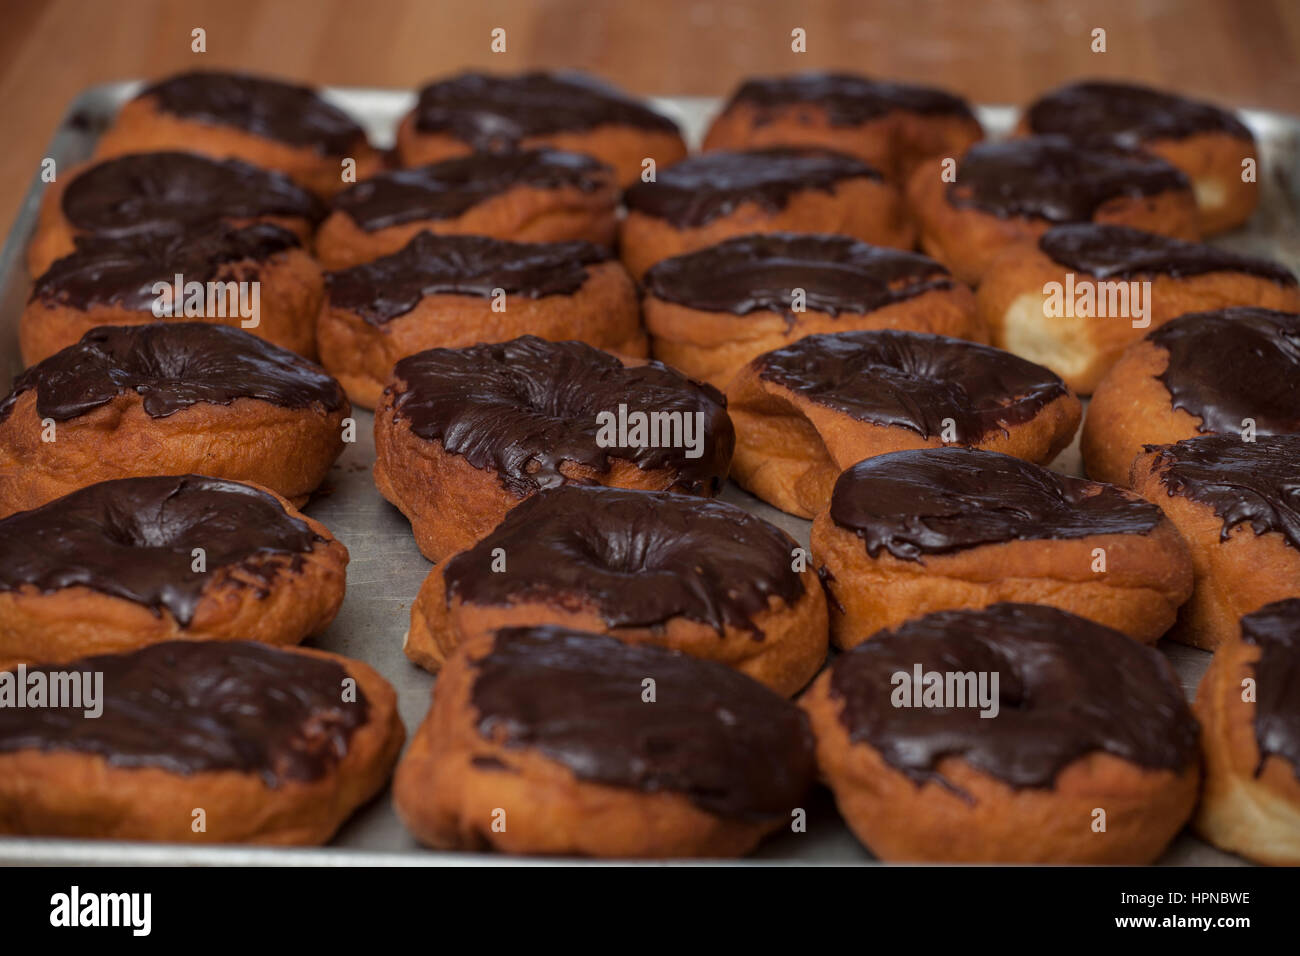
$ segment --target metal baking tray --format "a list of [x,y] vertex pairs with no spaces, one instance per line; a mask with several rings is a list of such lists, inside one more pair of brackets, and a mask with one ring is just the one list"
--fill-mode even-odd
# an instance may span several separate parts
[[[378,495],[370,476],[374,455],[370,412],[357,410],[359,440],[347,448],[305,510],[326,525],[350,550],[346,599],[335,622],[310,644],[370,663],[395,686],[409,736],[428,710],[434,677],[409,663],[401,651],[411,603],[432,565],[418,553],[406,519]],[[399,825],[387,790],[348,821],[330,845],[322,848],[291,849],[235,846],[201,846],[35,838],[0,838],[0,863],[119,865],[484,865],[555,862],[490,854],[432,852],[423,848]],[[1243,116],[1260,141],[1263,198],[1249,227],[1222,240],[1225,246],[1273,257],[1300,273],[1300,118],[1247,110]],[[744,863],[858,864],[875,862],[838,817],[828,791],[820,787],[809,797],[807,833],[777,833]],[[18,320],[31,287],[23,255],[36,221],[43,185],[36,176],[0,253],[0,396],[21,368],[17,345]],[[61,176],[91,155],[95,142],[119,108],[140,86],[124,81],[90,88],[73,102],[47,150]],[[377,145],[390,146],[397,121],[415,102],[412,91],[330,87],[324,94],[361,121]],[[654,103],[681,123],[691,144],[697,143],[720,101],[712,98],[664,98]],[[1244,863],[1184,832],[1160,861],[1164,865],[1230,865]],[[775,510],[730,483],[722,497],[782,527],[806,547],[810,523]],[[1193,694],[1210,654],[1162,641],[1188,695]],[[1010,129],[1017,111],[1012,106],[980,107],[979,118],[994,137]],[[1078,439],[1052,466],[1065,472],[1079,473]]]

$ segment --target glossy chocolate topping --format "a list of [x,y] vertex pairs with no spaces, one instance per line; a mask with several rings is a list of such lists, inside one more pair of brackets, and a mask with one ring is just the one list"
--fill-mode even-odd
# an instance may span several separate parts
[[[476,661],[471,698],[481,736],[510,748],[533,748],[571,770],[580,780],[652,793],[680,793],[704,811],[728,818],[757,819],[788,816],[814,781],[813,739],[805,716],[792,702],[728,667],[650,645],[628,645],[611,637],[552,627],[497,630],[491,653]],[[656,701],[643,701],[643,680],[655,680]]]
[[661,300],[700,310],[745,315],[758,311],[780,312],[793,322],[792,289],[804,289],[807,310],[837,316],[842,313],[866,314],[931,291],[955,288],[948,269],[920,254],[873,246],[846,236],[781,233],[740,236],[707,248],[659,262],[646,273],[642,283],[647,292]]
[[12,392],[0,403],[0,423],[6,420],[20,395],[34,388],[38,416],[65,422],[109,403],[119,395],[134,392],[141,397],[145,412],[154,418],[163,418],[199,403],[228,405],[239,398],[251,398],[288,408],[321,406],[332,412],[347,402],[338,383],[318,367],[295,354],[238,329],[205,323],[157,323],[137,326],[103,326],[89,331],[77,342],[23,372],[15,381]]
[[348,215],[360,229],[370,232],[410,222],[456,218],[478,204],[516,188],[549,189],[575,188],[588,193],[610,185],[610,169],[589,156],[547,149],[509,153],[477,153],[424,166],[382,173],[351,186],[334,198],[333,208]]
[[153,768],[185,776],[201,772],[232,771],[257,775],[273,790],[286,783],[318,781],[333,771],[347,754],[353,734],[367,723],[370,704],[358,686],[355,702],[343,702],[343,683],[349,673],[338,663],[251,642],[180,641],[157,644],[130,653],[85,658],[75,663],[27,669],[27,674],[80,672],[103,675],[102,715],[88,720],[82,708],[0,708],[0,753],[34,750],[99,756],[116,768]]
[[1148,333],[1147,340],[1168,352],[1168,368],[1157,377],[1171,395],[1171,405],[1201,419],[1198,431],[1242,434],[1243,420],[1253,418],[1256,435],[1280,434],[1300,431],[1300,315],[1250,307],[1237,307],[1181,316]]
[[1074,138],[1091,139],[1107,137],[1128,146],[1136,146],[1153,140],[1182,139],[1200,133],[1218,133],[1253,141],[1250,132],[1231,112],[1209,104],[1137,85],[1093,81],[1067,85],[1038,99],[1026,112],[1026,122],[1031,132],[1041,134],[1062,134]]
[[880,172],[858,159],[832,151],[775,148],[740,152],[718,151],[695,155],[659,171],[657,182],[639,182],[626,191],[624,199],[628,209],[667,221],[678,228],[697,227],[730,214],[743,203],[753,203],[770,213],[780,212],[795,194],[808,189],[831,193],[840,182],[855,178],[881,179]]
[[1293,598],[1269,604],[1241,619],[1242,640],[1260,648],[1260,657],[1254,668],[1257,684],[1255,719],[1256,741],[1261,756],[1255,775],[1262,773],[1267,756],[1277,756],[1290,763],[1296,778],[1300,781],[1300,599]]
[[967,103],[961,98],[934,88],[876,80],[855,74],[826,72],[806,72],[793,75],[749,79],[736,91],[727,107],[745,103],[756,109],[758,123],[774,121],[784,107],[808,104],[823,109],[831,126],[855,126],[875,120],[891,112],[906,112],[930,116],[941,115],[974,119],[974,115]]
[[218,160],[183,152],[156,152],[129,155],[101,162],[74,176],[60,200],[63,214],[74,229],[105,235],[119,236],[146,231],[170,231],[189,224],[219,219],[244,220],[265,217],[301,218],[315,223],[324,217],[325,205],[285,176],[234,159]]
[[147,232],[118,237],[90,235],[76,237],[76,251],[55,261],[35,282],[30,300],[82,310],[101,306],[149,312],[160,298],[154,287],[159,281],[172,288],[178,273],[185,281],[206,284],[239,263],[238,274],[222,275],[223,281],[256,281],[258,266],[282,252],[302,246],[296,234],[267,222],[235,227],[228,221],[217,220],[196,224],[174,231]]
[[509,295],[534,299],[555,295],[570,295],[578,291],[588,278],[587,266],[610,260],[611,251],[589,242],[519,243],[472,235],[435,235],[423,231],[396,253],[371,262],[325,275],[331,307],[347,309],[376,327],[410,312],[426,296],[446,294],[491,298],[497,288]]
[[[882,631],[838,658],[832,666],[831,696],[844,704],[839,718],[853,741],[871,746],[892,766],[918,784],[933,780],[960,792],[938,769],[944,757],[959,758],[976,770],[1017,788],[1053,788],[1057,776],[1069,763],[1100,751],[1150,770],[1183,771],[1197,761],[1197,725],[1169,666],[1160,653],[1110,628],[1044,605],[1000,604],[981,610],[943,611],[907,622],[894,631]],[[897,707],[891,699],[899,689],[891,677],[900,671],[912,677],[918,663],[922,672],[998,674],[998,715],[981,718],[979,707]]]
[[926,439],[941,435],[947,418],[955,423],[956,441],[966,444],[975,443],[988,435],[1030,421],[1045,405],[1068,393],[1061,379],[1047,369],[1005,351],[949,337],[891,330],[877,330],[813,335],[754,360],[761,379],[780,385],[815,403],[872,424],[910,429]]
[[[794,541],[778,528],[730,504],[672,493],[564,486],[542,491],[514,508],[494,531],[479,544],[449,560],[445,566],[446,595],[468,604],[500,606],[521,600],[591,604],[609,627],[654,627],[679,616],[706,624],[722,634],[725,626],[747,630],[760,640],[763,632],[752,622],[774,596],[791,607],[805,592],[802,576],[791,568]],[[493,549],[503,548],[507,561],[505,572],[493,572]]]
[[590,76],[574,72],[532,72],[509,77],[469,72],[422,88],[415,111],[417,130],[428,133],[448,133],[477,150],[486,151],[515,148],[525,139],[561,132],[582,132],[606,125],[678,133],[676,123],[638,101]]
[[1296,277],[1285,267],[1270,260],[1240,254],[1212,245],[1188,242],[1122,226],[1090,223],[1078,223],[1054,227],[1041,236],[1038,243],[1040,250],[1055,262],[1077,272],[1087,273],[1100,279],[1146,275],[1164,275],[1181,278],[1215,272],[1245,273],[1290,286],[1296,285]]
[[1245,443],[1236,432],[1223,435],[1198,437],[1163,446],[1146,446],[1147,450],[1158,452],[1151,462],[1152,472],[1161,472],[1160,481],[1170,496],[1179,495],[1210,506],[1223,523],[1219,540],[1227,540],[1234,529],[1247,523],[1256,535],[1272,532],[1282,535],[1288,544],[1300,551],[1300,435],[1258,436],[1255,442]]
[[304,147],[326,156],[344,156],[366,140],[362,128],[343,111],[322,99],[313,88],[242,74],[195,71],[174,76],[146,88],[139,96],[153,98],[160,110],[182,118],[211,124],[232,126],[249,133],[298,147]]
[[[287,556],[295,569],[321,539],[303,520],[291,517],[270,494],[237,482],[190,475],[177,477],[146,477],[106,481],[84,488],[36,509],[0,519],[0,592],[32,587],[44,594],[79,586],[147,606],[159,616],[165,607],[184,628],[189,626],[204,588],[221,573],[224,584],[238,588],[255,580],[263,597]],[[194,548],[204,549],[206,571],[193,571]],[[237,569],[238,577],[226,576]]]
[[842,473],[835,485],[829,513],[836,524],[862,537],[870,557],[877,558],[883,548],[899,559],[921,561],[927,554],[946,554],[977,546],[1018,540],[1071,539],[1104,534],[1148,534],[1163,517],[1158,507],[1114,486],[1063,475],[1007,455],[975,449],[937,448],[894,452],[864,460]]
[[1030,217],[1059,223],[1087,221],[1109,200],[1146,197],[1169,191],[1189,191],[1188,179],[1174,167],[1156,156],[1105,143],[1085,145],[1060,136],[1037,136],[998,142],[977,142],[960,158],[955,181],[948,186],[948,200],[952,205],[972,207],[1001,218]]
[[[529,335],[503,343],[424,351],[399,361],[393,374],[400,383],[394,401],[395,419],[407,422],[412,433],[423,440],[440,442],[448,453],[461,455],[476,468],[495,471],[506,488],[520,497],[569,482],[560,469],[566,461],[608,473],[614,458],[624,459],[644,470],[668,469],[676,473],[675,490],[716,492],[726,475],[734,445],[734,433],[721,393],[708,384],[697,383],[658,362],[626,367],[614,356],[580,342],[550,342]],[[598,444],[598,439],[611,437],[597,416],[607,412],[618,418],[620,404],[630,413],[677,415],[682,425],[677,433],[660,434],[661,444],[685,437],[685,427],[695,428],[695,412],[703,413],[703,435],[690,433],[702,443],[702,455],[690,459],[681,444],[663,447]]]

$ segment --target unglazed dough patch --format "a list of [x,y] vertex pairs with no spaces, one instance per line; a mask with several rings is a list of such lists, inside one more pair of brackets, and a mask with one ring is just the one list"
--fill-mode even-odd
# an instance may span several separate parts
[[1097,320],[1066,317],[1049,317],[1044,314],[1046,298],[1041,293],[1032,292],[1021,295],[1012,302],[1003,319],[1003,347],[1021,357],[1047,367],[1067,379],[1082,374],[1092,361],[1093,350],[1086,333],[1085,322]]

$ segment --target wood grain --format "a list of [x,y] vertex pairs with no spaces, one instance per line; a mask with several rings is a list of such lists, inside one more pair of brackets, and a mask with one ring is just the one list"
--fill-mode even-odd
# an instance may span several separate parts
[[[1080,76],[1128,77],[1233,104],[1300,112],[1300,4],[1293,0],[809,0],[603,0],[6,0],[0,0],[0,125],[6,144],[0,155],[0,223],[7,229],[66,105],[82,88],[104,81],[157,76],[196,66],[263,71],[314,83],[406,87],[468,67],[509,71],[541,66],[586,68],[640,94],[724,95],[745,75],[815,68],[842,68],[944,86],[983,102],[1022,102],[1054,84]],[[190,31],[199,25],[207,31],[208,53],[190,52]],[[488,45],[493,27],[506,29],[507,52],[494,55]],[[1107,30],[1107,53],[1090,52],[1090,30]],[[807,30],[807,53],[791,53],[790,30]]]

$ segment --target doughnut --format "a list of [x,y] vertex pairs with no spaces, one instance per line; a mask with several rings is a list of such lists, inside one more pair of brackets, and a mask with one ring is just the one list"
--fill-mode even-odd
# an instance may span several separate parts
[[747,79],[727,102],[706,133],[703,149],[750,149],[774,146],[820,147],[856,156],[897,181],[904,181],[920,162],[937,157],[957,157],[983,135],[982,129],[968,103],[960,97],[929,87],[878,80],[854,74],[809,71],[792,75]]
[[1300,314],[1248,307],[1236,307],[1181,316],[1155,329],[1127,349],[1102,380],[1092,398],[1082,432],[1081,449],[1088,475],[1099,480],[1128,486],[1131,466],[1146,444],[1168,444],[1203,434],[1232,434],[1240,438],[1300,432]]
[[1127,147],[1143,149],[1166,160],[1186,174],[1195,192],[1200,234],[1208,235],[1238,227],[1250,217],[1258,201],[1257,183],[1243,181],[1243,160],[1258,157],[1255,137],[1233,112],[1199,101],[1134,84],[1088,81],[1066,85],[1040,97],[1027,108],[1019,123],[1020,132],[1036,134],[1059,134],[1084,141],[1107,137]]
[[421,231],[439,234],[474,234],[526,242],[585,240],[610,246],[614,238],[618,190],[610,169],[590,157],[545,148],[511,153],[467,155],[415,168],[385,172],[352,185],[334,197],[331,211],[317,234],[317,256],[328,269],[341,269],[397,252]]
[[309,358],[316,357],[316,325],[325,291],[321,269],[293,232],[272,223],[256,222],[240,226],[216,220],[168,231],[138,233],[121,237],[93,236],[77,238],[76,251],[55,261],[37,280],[19,322],[19,343],[25,365],[33,365],[78,342],[83,335],[95,327],[152,324],[175,317],[241,328],[266,341]]
[[1142,864],[1153,863],[1193,813],[1200,779],[1197,726],[1169,664],[1159,652],[1104,626],[1048,606],[999,603],[986,609],[941,611],[877,634],[834,661],[800,701],[812,720],[820,775],[830,785],[841,815],[862,844],[883,861],[1002,863]]
[[1192,594],[1192,560],[1175,524],[1155,506],[1127,490],[1054,472],[1017,458],[978,449],[934,448],[896,452],[862,461],[845,471],[836,482],[828,508],[816,516],[811,533],[812,555],[827,589],[833,641],[842,648],[854,647],[873,634],[934,611],[980,608],[1006,601],[1048,605],[1092,620],[1146,643],[1153,643],[1174,624],[1176,611]]
[[[358,807],[383,788],[405,737],[392,687],[367,664],[320,651],[244,642],[171,641],[131,651],[0,674],[0,692],[13,681],[74,688],[63,692],[74,706],[0,707],[0,834],[159,841],[179,843],[323,844]],[[78,690],[92,686],[99,714],[92,718]]]
[[103,327],[89,331],[82,339],[22,373],[0,405],[0,517],[37,507],[80,488],[109,479],[193,473],[261,485],[300,507],[323,479],[343,447],[342,426],[352,411],[339,384],[308,361],[235,328],[199,323],[157,323],[152,325]]
[[907,182],[907,201],[919,227],[921,249],[949,267],[958,278],[975,286],[999,254],[1011,244],[1039,236],[1054,224],[1093,222],[1123,225],[1190,241],[1198,238],[1195,201],[1186,175],[1157,156],[1107,143],[1080,144],[1061,136],[1035,136],[1006,141],[976,143],[958,160],[953,178],[946,175],[942,159],[923,163]]
[[1300,865],[1300,598],[1270,604],[1240,619],[1240,640],[1232,640],[1216,652],[1199,687],[1195,709],[1202,726],[1205,784],[1194,827],[1201,836],[1218,847],[1258,862],[1276,865]]
[[236,160],[217,160],[181,151],[135,154],[107,160],[71,172],[45,189],[37,227],[27,251],[28,268],[34,277],[43,274],[56,260],[75,251],[77,238],[92,236],[127,237],[143,232],[183,230],[212,221],[224,221],[237,226],[265,222],[287,228],[307,244],[326,211],[321,201],[286,177]]
[[807,336],[786,347],[759,356],[742,369],[727,388],[728,409],[738,433],[732,477],[747,490],[780,509],[809,519],[828,506],[835,481],[843,469],[865,458],[894,451],[957,444],[1003,452],[1041,464],[1050,463],[1070,442],[1080,421],[1080,403],[1053,372],[1010,354],[987,346],[947,337],[885,329]]
[[672,493],[565,485],[540,491],[511,510],[500,524],[476,545],[438,563],[423,584],[412,609],[405,649],[410,660],[434,672],[455,648],[501,627],[551,625],[608,633],[633,645],[653,644],[729,665],[788,697],[804,686],[821,667],[827,650],[827,617],[823,592],[796,543],[785,532],[739,508],[722,502]]
[[397,153],[404,166],[422,165],[474,152],[490,152],[543,146],[591,156],[614,169],[619,186],[627,186],[641,178],[644,159],[653,159],[657,167],[665,167],[685,157],[687,150],[677,125],[669,118],[601,81],[576,71],[553,72],[538,71],[509,76],[469,72],[424,86],[414,107],[400,123],[397,134]]
[[1300,595],[1300,435],[1261,436],[1249,444],[1233,434],[1190,438],[1170,445],[1148,446],[1133,464],[1133,489],[1162,508],[1190,547],[1196,587],[1169,638],[1211,651],[1236,638],[1240,617],[1275,601]]
[[[954,280],[946,268],[926,257],[901,250],[872,246],[847,236],[771,233],[741,236],[655,264],[642,278],[644,314],[657,357],[691,376],[723,389],[744,365],[762,353],[778,349],[812,333],[892,328],[980,340],[984,333],[976,326],[973,295],[966,286]],[[795,303],[796,290],[802,290],[802,301]]]
[[256,640],[272,644],[293,644],[327,627],[343,601],[348,551],[318,522],[306,517],[274,493],[246,484],[192,475],[117,479],[91,485],[35,509],[0,519],[0,661],[68,662],[91,654],[115,653],[154,643],[178,640]]
[[357,179],[370,175],[382,166],[381,155],[370,146],[364,130],[343,111],[324,100],[315,89],[272,79],[238,73],[191,70],[151,84],[124,105],[115,120],[97,143],[96,157],[167,150],[182,150],[220,158],[231,157],[283,173],[314,193],[328,197],[343,187],[344,161],[353,160]]
[[317,327],[322,363],[343,385],[354,403],[373,409],[397,360],[431,348],[459,348],[477,343],[502,341],[527,333],[554,340],[575,339],[630,357],[645,357],[647,351],[635,286],[608,248],[587,242],[519,243],[471,235],[437,235],[423,231],[393,255],[326,275],[326,296]]
[[1300,288],[1294,275],[1285,267],[1266,259],[1114,225],[1083,223],[1056,226],[1036,238],[1013,244],[993,262],[980,285],[976,301],[981,324],[990,330],[993,344],[1053,369],[1077,392],[1090,394],[1125,348],[1149,330],[1183,314],[1243,305],[1300,313]]
[[749,853],[763,837],[789,824],[810,789],[814,775],[813,741],[806,717],[797,706],[728,667],[653,645],[627,645],[609,636],[555,627],[509,627],[478,637],[453,656],[439,676],[433,704],[396,771],[394,805],[403,824],[424,844],[443,849],[494,849],[508,853],[627,858],[728,857]]
[[381,493],[410,519],[420,552],[434,562],[469,548],[495,528],[513,507],[539,490],[574,483],[714,496],[727,477],[735,436],[722,395],[710,386],[696,383],[657,362],[625,367],[616,357],[579,342],[553,342],[527,335],[504,343],[424,351],[399,361],[375,417],[375,482]]
[[878,245],[911,249],[915,232],[905,212],[900,191],[884,181],[880,171],[850,156],[823,150],[771,148],[746,151],[717,151],[694,156],[658,172],[657,181],[636,183],[623,194],[628,213],[620,226],[621,255],[630,272],[639,279],[655,262],[708,246],[734,236],[767,232],[840,233]]

